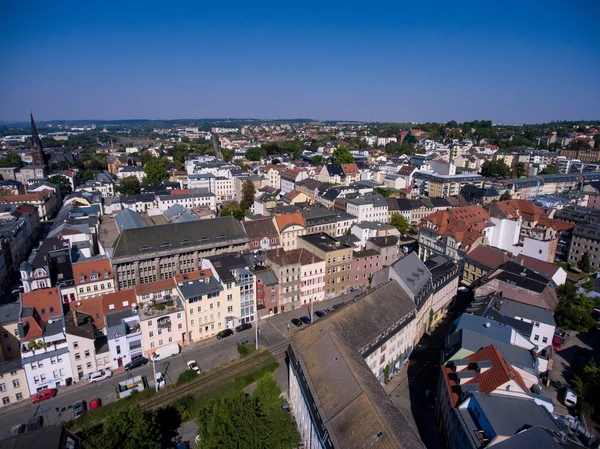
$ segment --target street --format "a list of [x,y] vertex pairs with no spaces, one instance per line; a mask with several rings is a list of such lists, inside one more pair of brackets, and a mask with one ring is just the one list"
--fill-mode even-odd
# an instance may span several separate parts
[[[72,419],[72,412],[69,407],[74,403],[81,400],[89,401],[94,398],[101,398],[103,405],[115,401],[115,385],[129,376],[145,376],[150,388],[154,388],[154,380],[152,363],[128,372],[116,374],[111,378],[91,385],[86,381],[79,382],[69,387],[59,387],[57,396],[39,404],[32,404],[29,399],[0,409],[0,424],[3,430],[0,434],[0,438],[6,438],[10,429],[17,424],[27,423],[36,416],[43,415],[45,426],[54,425],[61,421],[66,421]],[[156,363],[156,370],[162,372],[168,385],[175,383],[179,375],[187,369],[186,362],[194,359],[204,371],[238,358],[237,345],[240,336],[246,337],[251,344],[254,340],[255,332],[253,328],[220,340],[210,338],[182,348],[181,353],[164,361]],[[268,350],[284,344],[288,339],[288,335],[295,331],[295,327],[289,323],[291,319],[309,315],[308,307],[275,315],[259,321],[260,336],[259,345]],[[282,354],[277,354],[281,366],[274,376],[279,382],[283,393],[287,393],[287,369]],[[315,304],[314,311],[327,307],[331,308],[335,304],[352,299],[358,292],[354,292]],[[65,413],[56,412],[66,407]]]

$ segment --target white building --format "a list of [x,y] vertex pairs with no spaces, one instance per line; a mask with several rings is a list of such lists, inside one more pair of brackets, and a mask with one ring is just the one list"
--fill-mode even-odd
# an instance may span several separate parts
[[389,221],[388,204],[383,198],[371,197],[369,198],[365,198],[347,199],[347,213],[348,213],[358,218],[358,222],[369,221],[377,221],[385,223]]
[[164,212],[172,206],[178,204],[190,210],[197,207],[208,207],[211,211],[216,211],[216,198],[214,194],[208,191],[196,191],[198,192],[183,194],[158,195],[158,209],[162,212]]
[[140,328],[140,322],[137,310],[137,304],[132,304],[131,308],[109,313],[105,315],[105,319],[111,364],[111,369],[115,369],[120,368],[133,360],[143,356],[142,334]]
[[308,306],[312,303],[317,303],[325,299],[325,260],[318,259],[311,263],[301,266],[302,277],[300,282],[301,288],[301,306]]

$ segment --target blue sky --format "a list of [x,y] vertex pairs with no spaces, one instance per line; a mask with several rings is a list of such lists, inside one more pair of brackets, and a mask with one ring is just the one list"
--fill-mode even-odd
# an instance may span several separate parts
[[600,119],[600,34],[595,30],[600,4],[597,0],[544,1],[462,2],[288,2],[138,2],[129,0],[117,2],[5,2],[0,8],[4,22],[0,32],[0,120],[27,120],[30,107],[38,120],[64,119],[191,118],[213,117],[302,118],[378,121],[436,121],[490,119],[497,123],[531,123],[567,119]]

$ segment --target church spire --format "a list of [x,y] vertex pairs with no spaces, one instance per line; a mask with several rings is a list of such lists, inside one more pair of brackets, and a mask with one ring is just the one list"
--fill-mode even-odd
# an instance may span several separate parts
[[42,145],[41,140],[39,136],[32,113],[30,112],[31,121],[32,143],[32,159],[33,165],[37,165],[41,166],[43,165],[47,165],[47,161]]

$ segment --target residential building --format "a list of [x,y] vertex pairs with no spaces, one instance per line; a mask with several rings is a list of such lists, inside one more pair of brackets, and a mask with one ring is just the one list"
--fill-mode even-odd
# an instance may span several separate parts
[[280,189],[283,195],[288,193],[295,189],[295,183],[302,181],[308,177],[307,172],[303,170],[286,169],[279,172],[280,180]]
[[300,211],[288,214],[278,214],[273,217],[273,222],[277,229],[279,236],[279,240],[282,248],[286,250],[293,250],[297,248],[297,238],[306,234],[306,223]]
[[47,191],[29,193],[20,195],[0,195],[0,205],[12,205],[17,206],[21,204],[26,204],[34,206],[37,208],[38,216],[41,221],[47,221],[53,217],[58,207],[58,201],[57,196],[54,192],[45,190]]
[[503,251],[496,248],[484,245],[480,245],[465,255],[464,264],[461,282],[465,285],[469,286],[474,283],[487,274],[495,270],[504,263],[510,260],[510,257]]
[[368,250],[374,250],[380,254],[379,261],[382,267],[388,266],[394,263],[399,257],[399,236],[372,237],[368,238],[365,249]]
[[319,181],[311,178],[307,178],[301,181],[300,181],[295,184],[295,190],[305,194],[314,204],[317,198],[319,189],[323,188],[326,185]]
[[482,187],[482,175],[474,174],[446,175],[423,171],[418,171],[413,176],[414,182],[422,193],[430,197],[442,197],[458,195],[463,187],[470,184],[478,187]]
[[118,311],[106,313],[105,318],[109,351],[111,364],[111,369],[115,370],[122,368],[128,363],[144,355],[143,351],[142,336],[140,328],[140,320],[138,312],[138,307],[136,303],[130,303],[128,308]]
[[157,195],[157,199],[158,209],[162,212],[166,211],[170,207],[176,204],[180,205],[189,210],[199,207],[208,207],[211,211],[216,211],[216,198],[214,194],[207,190],[201,189],[195,190],[183,190],[187,193],[172,193],[169,195]]
[[250,249],[254,251],[259,250],[265,251],[269,249],[280,247],[280,237],[278,231],[272,218],[264,218],[266,219],[252,220],[246,220],[241,223],[248,237],[249,241],[248,245]]
[[40,289],[21,295],[21,302],[22,306],[18,328],[21,347],[21,355],[30,395],[44,388],[54,388],[60,385],[69,385],[74,378],[65,331],[64,318],[58,288],[50,288]]
[[280,290],[279,281],[274,271],[267,269],[268,270],[255,271],[257,295],[257,311],[261,319],[278,313],[280,305]]
[[[256,298],[255,277],[250,270],[250,263],[242,254],[233,252],[208,257],[203,259],[202,264],[202,270],[210,269],[217,281],[221,283],[227,295],[228,315],[226,318],[226,323],[228,328],[234,327],[240,324],[252,322],[256,320]],[[233,300],[233,314],[229,309]]]
[[234,179],[225,177],[218,176],[215,180],[215,191],[213,192],[215,195],[217,204],[221,204],[228,201],[233,201],[235,198],[235,183]]
[[557,286],[564,285],[567,279],[567,272],[560,266],[521,254],[515,257],[515,262],[541,273],[551,278]]
[[0,362],[0,393],[1,403],[0,408],[28,399],[30,395],[28,387],[26,374],[20,359],[13,359],[15,360],[4,361]]
[[372,276],[377,271],[381,269],[380,262],[380,256],[378,252],[372,249],[361,251],[354,251],[352,258],[352,266],[353,288],[358,289],[365,289],[369,288]]
[[72,264],[73,275],[76,291],[76,296],[78,301],[84,300],[90,297],[99,296],[108,293],[114,293],[116,288],[112,268],[108,258],[101,256],[80,261]]
[[0,322],[1,344],[0,361],[8,361],[20,358],[20,341],[18,323],[19,325],[21,305],[19,302],[8,302],[0,305]]
[[365,247],[368,239],[374,237],[399,236],[400,234],[397,228],[389,224],[373,221],[366,221],[362,222],[359,222],[353,225],[351,229],[351,233],[360,239],[360,243],[361,247]]
[[339,184],[348,186],[349,185],[360,180],[360,172],[356,164],[352,163],[353,164],[327,164],[323,166],[318,176],[318,180],[323,183],[335,184],[339,185]]
[[298,240],[298,247],[303,248],[321,259],[326,261],[326,276],[325,295],[338,295],[348,291],[352,284],[352,254],[353,250],[351,246],[342,243],[338,240],[324,233],[318,233],[301,236]]
[[373,222],[389,222],[388,203],[381,195],[372,195],[359,198],[351,199],[346,199],[347,208],[346,210],[348,214],[352,215],[358,218],[358,222],[370,221]]
[[306,251],[300,250],[300,270],[301,274],[300,281],[300,305],[303,307],[308,307],[325,299],[325,276],[326,264],[324,260],[312,254],[306,255]]
[[176,282],[172,279],[146,284],[136,287],[136,295],[143,297],[149,295],[153,297],[140,303],[138,311],[144,353],[148,358],[158,349],[175,343],[181,346],[187,343],[188,334],[186,313],[182,299],[177,294],[165,295],[155,299],[160,293],[166,290],[175,291]]
[[589,257],[591,265],[595,270],[600,270],[600,224],[596,223],[592,223],[586,224],[582,223],[575,226],[575,227],[572,233],[572,240],[568,255],[568,261],[571,266],[577,266],[584,254],[587,253]]
[[116,241],[111,261],[119,290],[131,288],[136,285],[166,279],[181,273],[186,273],[200,269],[203,257],[234,251],[247,249],[248,239],[239,222],[232,217],[221,217],[219,218],[123,230]]
[[[65,327],[66,339],[69,350],[69,355],[73,369],[74,378],[73,382],[86,381],[91,373],[97,372],[99,369],[110,368],[110,361],[106,337],[102,334],[102,330],[96,329],[92,315],[73,309],[65,314]],[[101,350],[104,346],[105,350]]]
[[143,167],[131,166],[124,166],[118,168],[116,175],[117,179],[122,180],[126,178],[135,177],[141,183],[145,175]]
[[375,444],[382,447],[399,448],[410,447],[415,449],[424,447],[413,429],[400,410],[396,409],[378,382],[386,379],[387,375],[400,369],[408,358],[412,344],[411,328],[414,317],[414,305],[394,281],[369,292],[335,313],[320,319],[318,326],[309,326],[301,332],[293,334],[288,351],[289,361],[289,403],[300,433],[300,439],[307,448],[361,448]]

